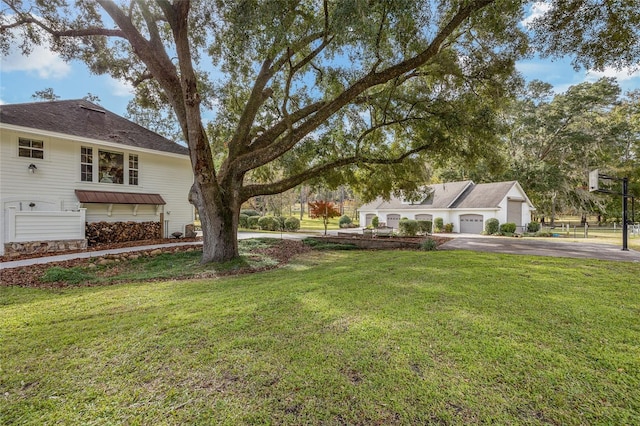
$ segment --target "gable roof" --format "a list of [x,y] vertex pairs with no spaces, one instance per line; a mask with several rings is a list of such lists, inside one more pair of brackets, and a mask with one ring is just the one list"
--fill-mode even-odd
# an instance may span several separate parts
[[361,211],[382,210],[390,210],[444,209],[451,208],[457,209],[498,208],[500,204],[508,194],[512,187],[517,186],[524,200],[533,208],[532,204],[517,181],[477,184],[468,180],[464,181],[427,185],[432,190],[432,194],[420,203],[407,203],[398,198],[391,198],[388,202],[379,197],[373,202],[363,205],[360,209]]
[[73,100],[0,105],[0,123],[53,132],[113,143],[117,143],[136,148],[142,148],[177,154],[188,155],[188,149],[131,121],[109,111],[96,104],[85,100]]
[[462,208],[466,209],[471,208],[496,208],[516,183],[516,181],[510,181],[506,182],[489,183],[479,184],[474,184],[470,189],[460,196],[452,206],[454,208]]
[[433,192],[421,202],[412,203],[408,203],[397,197],[393,197],[388,201],[381,198],[380,197],[372,202],[364,205],[359,209],[364,210],[389,209],[406,209],[427,208],[438,209],[449,208],[468,187],[473,185],[472,181],[469,180],[465,181],[444,183],[428,185],[427,188]]

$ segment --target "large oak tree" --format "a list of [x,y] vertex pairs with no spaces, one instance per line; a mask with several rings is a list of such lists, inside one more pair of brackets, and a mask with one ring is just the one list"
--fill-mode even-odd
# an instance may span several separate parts
[[[416,189],[422,182],[417,177],[427,155],[432,159],[459,155],[468,158],[482,154],[489,145],[498,143],[495,111],[514,86],[514,61],[529,51],[528,39],[520,23],[527,1],[451,0],[295,0],[127,1],[5,0],[0,16],[0,48],[7,50],[13,37],[24,36],[21,47],[26,53],[32,44],[50,40],[51,49],[68,59],[83,59],[93,72],[131,81],[136,88],[139,102],[148,106],[170,106],[189,148],[195,181],[188,197],[199,211],[204,235],[203,262],[228,260],[238,255],[236,234],[240,205],[251,197],[279,193],[312,178],[324,177],[329,182],[346,182],[389,193],[393,188]],[[620,36],[636,35],[638,23],[627,17],[624,5],[593,1],[551,2],[552,10],[535,28],[545,28],[543,35],[548,55],[578,51],[577,61],[598,67],[613,61],[620,66],[638,55],[631,48],[612,59],[609,44],[619,49]],[[216,113],[212,124],[202,120],[211,107]],[[579,50],[574,46],[587,46],[597,38],[598,48]]]

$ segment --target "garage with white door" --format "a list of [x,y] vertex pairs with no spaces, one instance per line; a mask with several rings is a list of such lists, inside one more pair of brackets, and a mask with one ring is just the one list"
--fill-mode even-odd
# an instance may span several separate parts
[[483,222],[483,216],[478,214],[466,214],[460,216],[460,233],[478,234],[482,233],[484,229]]
[[401,216],[398,214],[388,214],[386,218],[386,226],[391,228],[398,229]]

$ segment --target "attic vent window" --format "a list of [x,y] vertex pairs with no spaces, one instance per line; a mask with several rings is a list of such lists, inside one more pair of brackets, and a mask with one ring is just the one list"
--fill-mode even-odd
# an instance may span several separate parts
[[80,107],[87,110],[104,114],[106,113],[106,111],[101,109],[90,107],[84,105],[80,105]]

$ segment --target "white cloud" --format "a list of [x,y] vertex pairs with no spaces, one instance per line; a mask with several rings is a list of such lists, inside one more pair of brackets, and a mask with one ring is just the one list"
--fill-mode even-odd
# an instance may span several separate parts
[[640,70],[636,67],[632,68],[626,67],[618,69],[611,67],[607,67],[602,71],[589,70],[586,75],[586,80],[590,82],[596,81],[598,79],[604,77],[615,77],[618,82],[629,80],[640,77]]
[[544,1],[534,3],[531,7],[531,11],[530,9],[531,14],[521,21],[522,26],[528,27],[532,24],[534,20],[542,16],[551,9],[551,4]]
[[12,72],[16,71],[36,74],[40,79],[60,79],[65,77],[71,73],[71,66],[65,62],[56,54],[41,46],[36,46],[28,56],[24,56],[16,49],[12,49],[12,52],[7,56],[2,57],[2,70],[5,72]]
[[[51,51],[46,47],[38,45],[34,46],[29,55],[23,55],[19,47],[24,42],[23,35],[16,30],[13,34],[17,37],[12,41],[9,51],[9,55],[0,57],[3,72],[25,72],[36,75],[42,79],[60,79],[69,75],[71,71],[71,66],[64,61],[58,54]],[[6,20],[11,21],[12,16],[6,16]]]
[[115,96],[126,97],[131,97],[134,93],[134,89],[132,85],[128,82],[111,78],[108,79],[108,84],[112,91],[111,94]]

